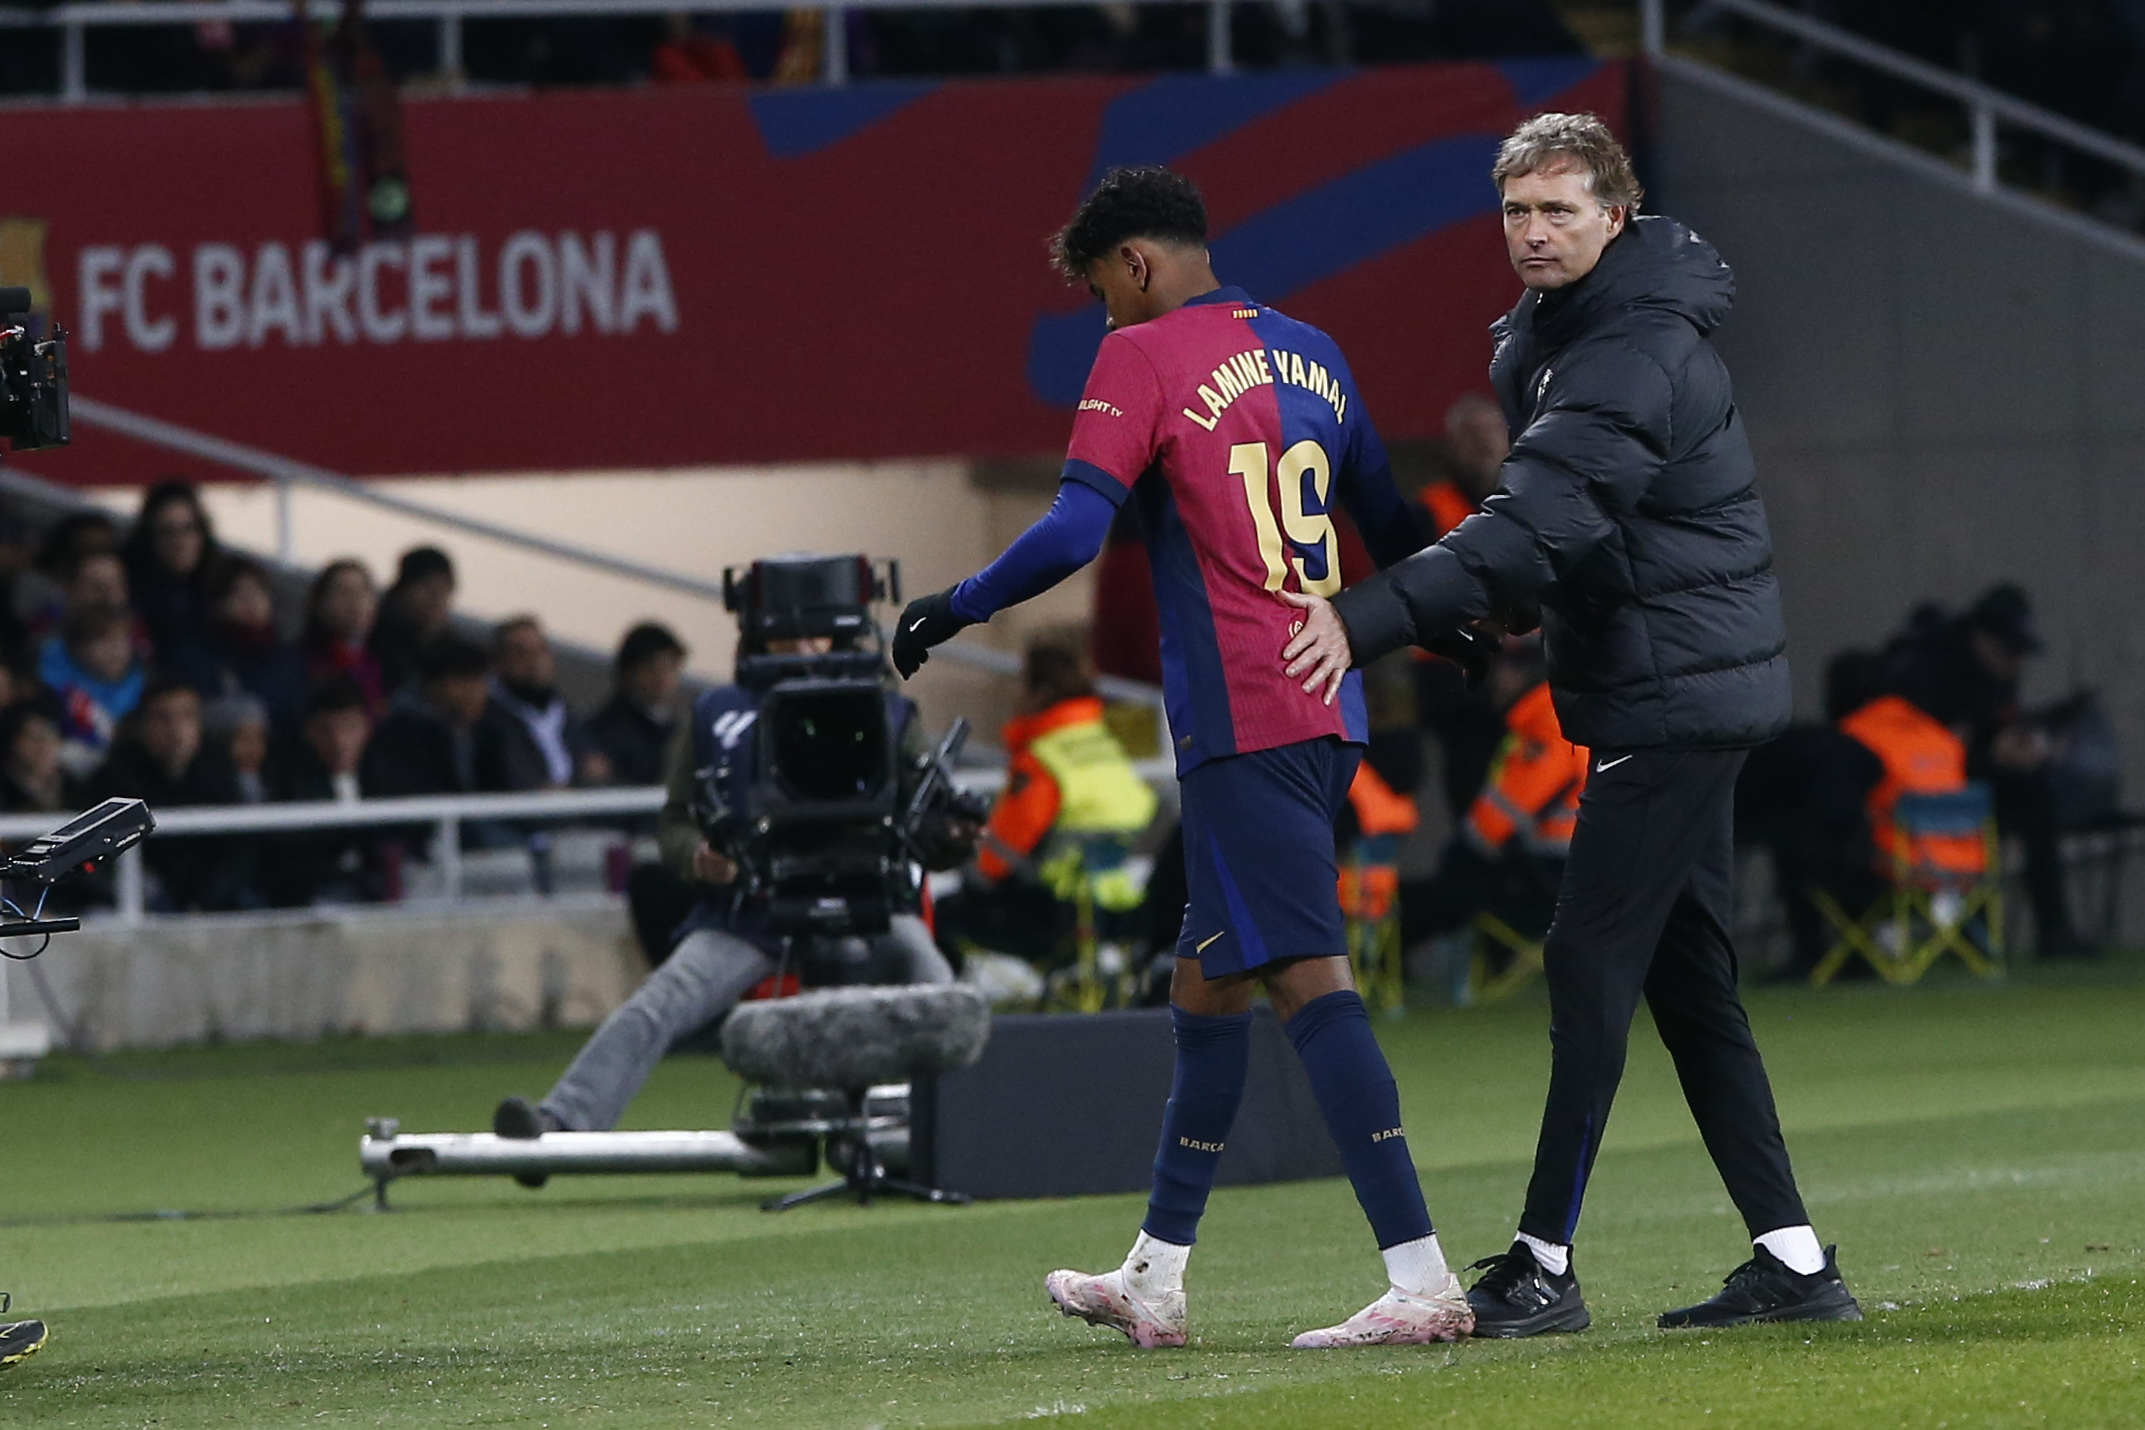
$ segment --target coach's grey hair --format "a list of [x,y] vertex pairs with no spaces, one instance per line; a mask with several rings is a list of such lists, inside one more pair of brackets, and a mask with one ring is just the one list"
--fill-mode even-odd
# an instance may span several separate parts
[[1602,205],[1636,211],[1643,196],[1628,155],[1604,121],[1595,114],[1544,113],[1523,122],[1501,145],[1491,174],[1501,194],[1508,179],[1565,163],[1575,164],[1586,172],[1588,190]]

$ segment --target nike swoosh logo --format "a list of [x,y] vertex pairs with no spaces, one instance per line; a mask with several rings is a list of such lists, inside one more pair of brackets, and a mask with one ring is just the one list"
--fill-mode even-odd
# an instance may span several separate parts
[[912,633],[919,629],[929,618],[920,618],[917,622],[913,623],[909,628]]
[[1203,952],[1205,948],[1213,943],[1223,936],[1223,933],[1219,932],[1198,943],[1195,947],[1195,953]]
[[1628,755],[1598,762],[1595,767],[1595,773],[1604,772],[1631,759],[1632,755]]

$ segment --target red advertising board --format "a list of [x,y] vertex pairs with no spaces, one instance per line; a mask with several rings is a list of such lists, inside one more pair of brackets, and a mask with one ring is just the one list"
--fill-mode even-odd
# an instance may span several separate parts
[[[1224,278],[1332,332],[1349,354],[1372,414],[1392,436],[1430,435],[1453,396],[1483,384],[1487,324],[1518,292],[1502,257],[1487,167],[1498,136],[1541,108],[1587,108],[1622,123],[1626,75],[1618,66],[1550,61],[1205,77],[862,84],[844,89],[703,88],[410,101],[404,113],[417,228],[412,238],[339,257],[319,241],[310,124],[298,102],[15,110],[0,117],[9,175],[0,199],[0,283],[28,282],[71,330],[78,393],[327,468],[370,475],[1048,452],[1058,448],[1101,327],[1099,309],[1048,272],[1043,243],[1103,169],[1118,163],[1168,162],[1201,183],[1212,210],[1215,261]],[[160,455],[85,429],[67,460],[25,463],[64,480],[136,481],[173,465]]]

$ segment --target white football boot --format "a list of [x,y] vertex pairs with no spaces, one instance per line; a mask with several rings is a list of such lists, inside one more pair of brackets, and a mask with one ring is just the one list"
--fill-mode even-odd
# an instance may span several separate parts
[[1151,1299],[1138,1295],[1128,1286],[1122,1269],[1094,1276],[1063,1268],[1048,1274],[1045,1290],[1063,1314],[1122,1332],[1136,1345],[1146,1348],[1183,1347],[1187,1341],[1187,1316],[1185,1292],[1181,1288],[1164,1291]]
[[1390,1287],[1381,1297],[1340,1324],[1300,1334],[1291,1342],[1293,1348],[1331,1348],[1382,1345],[1414,1345],[1457,1341],[1471,1335],[1475,1317],[1457,1277],[1448,1274],[1445,1287],[1433,1296],[1412,1295]]

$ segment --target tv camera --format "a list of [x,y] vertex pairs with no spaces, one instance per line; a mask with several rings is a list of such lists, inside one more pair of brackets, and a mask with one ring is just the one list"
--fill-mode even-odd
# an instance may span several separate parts
[[55,323],[45,337],[34,336],[27,318],[31,305],[30,289],[19,286],[0,288],[0,435],[16,450],[32,450],[65,445],[71,440],[65,331]]
[[877,569],[867,557],[779,557],[724,571],[725,604],[740,620],[737,683],[758,693],[751,727],[697,774],[696,818],[711,846],[738,864],[740,898],[763,910],[767,931],[788,937],[835,938],[884,932],[893,912],[917,905],[922,870],[959,862],[966,854],[963,826],[979,826],[988,814],[988,800],[956,789],[949,772],[970,731],[967,720],[957,718],[934,750],[903,755],[899,702],[884,685],[885,652],[869,607],[875,600],[900,601],[898,562]]
[[[155,829],[154,816],[142,800],[113,797],[29,843],[0,862],[0,940],[22,937],[72,932],[80,928],[78,917],[43,918],[43,907],[53,885],[137,845]],[[41,887],[35,906],[27,910],[3,889],[6,880],[24,880]],[[18,961],[36,957],[47,946],[41,943],[35,951],[23,955],[0,948],[0,955]]]
[[[734,896],[766,932],[780,936],[810,985],[855,981],[844,956],[918,903],[922,870],[965,860],[989,800],[957,789],[950,772],[969,730],[959,719],[933,749],[903,752],[900,699],[884,683],[885,651],[871,605],[900,599],[898,563],[847,556],[780,556],[724,571],[725,606],[739,619],[737,681],[755,700],[725,718],[732,736],[713,762],[697,771],[694,816],[708,842],[739,867]],[[723,1060],[747,1079],[729,1130],[547,1132],[531,1140],[479,1134],[404,1134],[395,1118],[370,1119],[359,1157],[384,1209],[390,1182],[413,1175],[502,1175],[729,1171],[746,1176],[808,1175],[823,1156],[845,1179],[833,1187],[866,1198],[889,1191],[939,1200],[959,1199],[897,1179],[910,1168],[911,1077],[974,1062],[989,1034],[988,1006],[975,990],[955,985],[820,988],[800,996],[747,1004],[723,1024]],[[772,1211],[807,1199],[794,1195],[769,1204]]]

